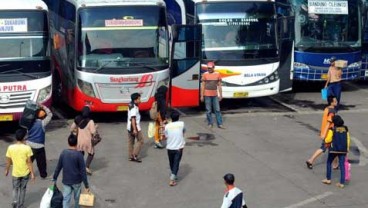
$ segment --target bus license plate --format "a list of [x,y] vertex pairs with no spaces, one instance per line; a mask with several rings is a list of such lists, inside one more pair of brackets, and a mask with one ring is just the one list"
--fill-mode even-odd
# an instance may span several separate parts
[[233,97],[236,98],[243,98],[248,97],[248,92],[234,92]]
[[327,80],[327,76],[329,75],[325,74],[322,74],[321,77],[321,79],[326,80]]
[[13,115],[0,115],[0,121],[12,121],[13,119]]
[[128,106],[118,106],[117,111],[128,111]]

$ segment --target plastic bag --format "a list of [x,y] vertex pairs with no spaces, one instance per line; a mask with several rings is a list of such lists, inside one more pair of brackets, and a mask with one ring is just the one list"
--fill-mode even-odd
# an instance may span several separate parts
[[148,132],[147,132],[148,134],[148,138],[153,138],[154,137],[156,128],[155,127],[155,122],[149,122],[148,128]]
[[344,161],[345,171],[345,181],[350,181],[351,177],[351,165],[348,161],[348,159],[349,158],[345,157],[345,163]]
[[322,89],[321,90],[321,96],[322,100],[327,100],[328,94],[328,88],[324,88]]
[[40,204],[40,208],[50,208],[51,201],[53,194],[53,186],[50,186],[45,192],[41,200]]

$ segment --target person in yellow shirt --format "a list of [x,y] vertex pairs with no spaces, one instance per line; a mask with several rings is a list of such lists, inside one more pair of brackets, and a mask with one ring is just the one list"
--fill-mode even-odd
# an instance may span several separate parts
[[345,180],[345,172],[344,163],[346,155],[349,151],[350,143],[350,135],[348,129],[344,124],[343,119],[338,115],[334,115],[333,121],[334,127],[329,130],[327,135],[325,141],[326,146],[329,146],[329,150],[326,168],[326,179],[322,179],[322,183],[327,184],[331,184],[331,166],[333,160],[338,156],[340,170],[341,174],[340,175],[340,182],[335,185],[340,188],[344,188]]
[[10,166],[13,165],[12,172],[13,198],[12,206],[18,208],[24,207],[24,203],[25,199],[26,189],[29,178],[34,182],[35,178],[31,159],[32,153],[31,147],[25,144],[25,140],[27,132],[25,129],[18,129],[15,134],[16,138],[16,143],[9,146],[6,153],[6,161],[5,176],[9,175]]

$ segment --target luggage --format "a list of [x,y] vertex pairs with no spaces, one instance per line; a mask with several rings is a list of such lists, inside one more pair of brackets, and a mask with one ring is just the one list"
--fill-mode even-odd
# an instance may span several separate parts
[[29,129],[31,128],[33,124],[36,119],[36,114],[39,107],[36,103],[30,100],[29,99],[26,103],[23,113],[19,121],[19,125],[24,128]]
[[158,114],[157,101],[154,101],[152,104],[151,109],[149,111],[150,118],[153,120],[157,120]]
[[53,195],[51,199],[50,206],[50,208],[63,208],[63,195],[61,191],[60,191],[56,185],[56,182],[54,185],[54,190]]
[[84,190],[84,192],[80,194],[79,203],[80,206],[93,207],[94,205],[94,194],[93,194],[89,192],[85,192]]

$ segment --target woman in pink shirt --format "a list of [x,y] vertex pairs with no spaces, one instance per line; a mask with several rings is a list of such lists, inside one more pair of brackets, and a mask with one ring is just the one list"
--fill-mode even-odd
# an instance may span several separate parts
[[86,161],[86,172],[91,175],[93,173],[90,169],[90,165],[93,159],[94,155],[94,148],[92,144],[92,137],[96,132],[97,125],[95,125],[94,121],[89,117],[90,115],[90,108],[86,105],[82,110],[82,114],[77,116],[74,121],[71,127],[71,131],[76,131],[78,140],[77,147],[78,151],[81,151],[84,156],[84,152],[87,152],[88,154]]

